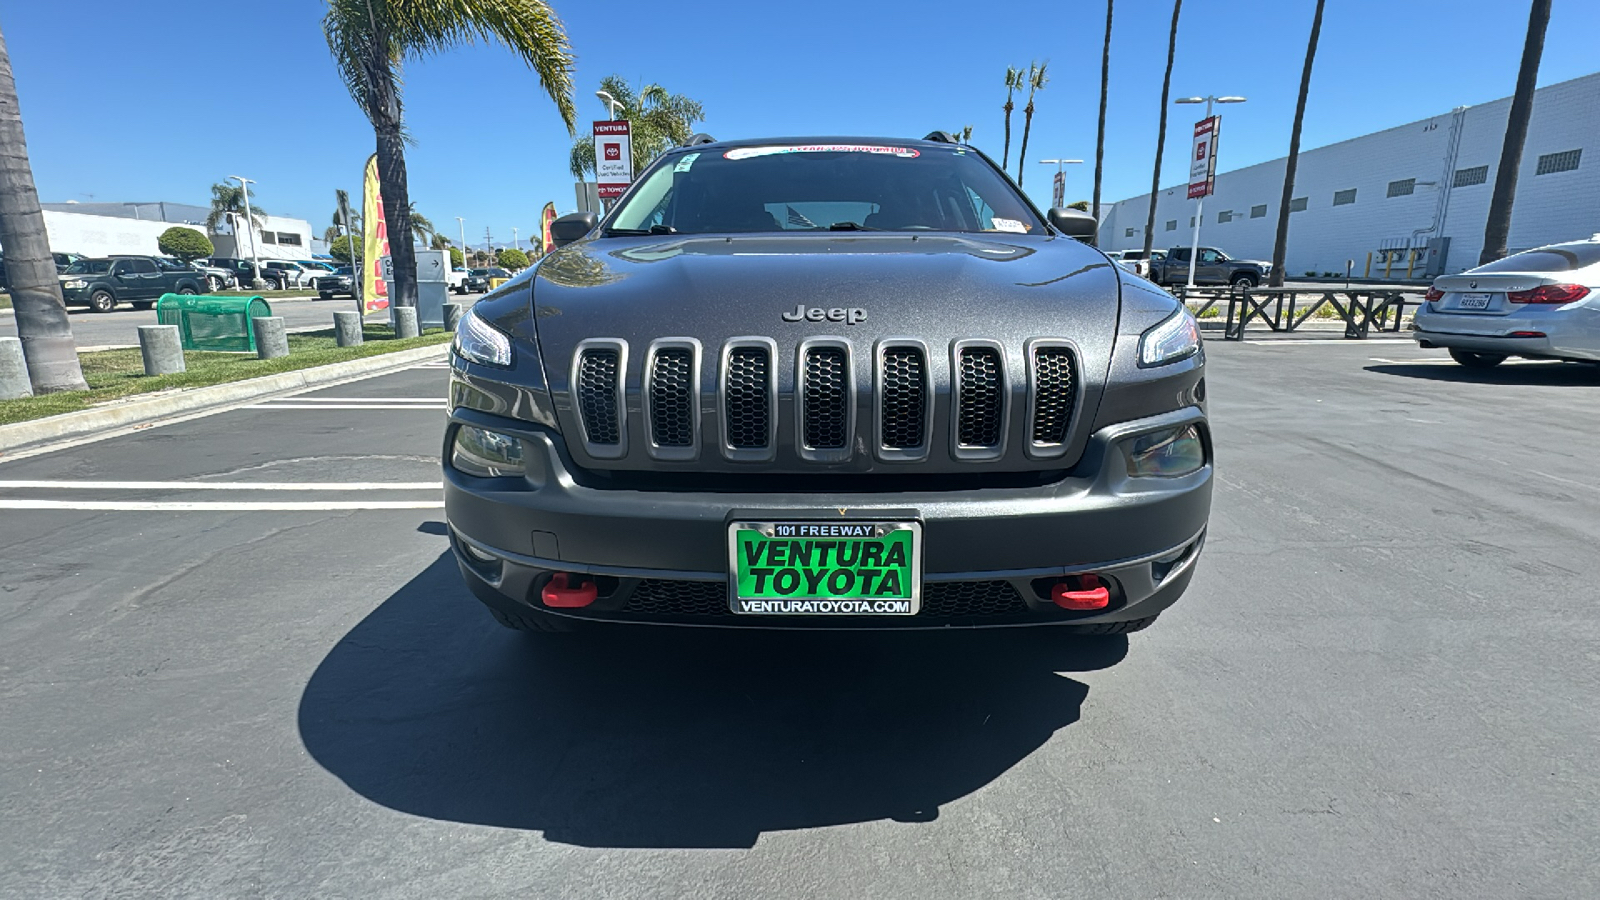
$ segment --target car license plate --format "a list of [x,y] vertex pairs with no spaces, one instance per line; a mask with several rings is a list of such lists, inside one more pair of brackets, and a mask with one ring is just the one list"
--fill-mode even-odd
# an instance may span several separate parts
[[1460,308],[1465,309],[1488,309],[1492,294],[1488,293],[1463,293],[1460,299]]
[[740,521],[729,525],[730,570],[734,577],[729,599],[733,613],[755,615],[839,615],[914,616],[920,608],[922,571],[920,523],[912,521]]

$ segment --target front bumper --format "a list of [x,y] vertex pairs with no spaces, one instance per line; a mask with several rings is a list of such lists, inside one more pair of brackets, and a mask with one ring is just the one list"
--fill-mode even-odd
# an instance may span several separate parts
[[[1078,464],[1060,480],[1038,486],[900,491],[888,475],[881,490],[762,493],[683,492],[605,489],[580,485],[558,439],[533,425],[457,408],[446,434],[446,460],[459,423],[472,424],[520,437],[529,474],[516,478],[476,478],[445,465],[445,504],[453,548],[468,585],[483,602],[512,613],[528,607],[575,618],[721,627],[808,628],[897,628],[1112,623],[1153,616],[1177,600],[1193,575],[1209,515],[1212,478],[1208,430],[1199,407],[1105,428],[1094,435]],[[915,518],[923,524],[924,610],[914,617],[791,617],[734,615],[728,608],[727,526],[735,512],[773,518],[817,516]],[[1179,478],[1128,478],[1118,444],[1133,434],[1197,422],[1206,436],[1208,465]],[[1049,600],[1049,582],[1078,573],[1097,573],[1112,587],[1109,607],[1091,612],[1062,611]],[[582,610],[546,609],[538,598],[545,583],[557,571],[592,576],[600,586],[600,598]]]

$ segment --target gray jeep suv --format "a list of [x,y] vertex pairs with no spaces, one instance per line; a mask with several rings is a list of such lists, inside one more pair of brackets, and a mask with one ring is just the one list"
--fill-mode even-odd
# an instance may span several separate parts
[[1094,220],[1072,209],[1040,214],[986,156],[937,132],[928,139],[810,138],[715,143],[702,136],[653,162],[604,220],[579,212],[555,223],[557,250],[464,315],[453,346],[444,457],[446,510],[452,546],[467,584],[504,626],[553,631],[583,620],[733,627],[860,629],[1045,625],[1100,635],[1142,629],[1186,590],[1203,544],[1211,501],[1212,458],[1200,333],[1183,305],[1069,235],[1092,235]]

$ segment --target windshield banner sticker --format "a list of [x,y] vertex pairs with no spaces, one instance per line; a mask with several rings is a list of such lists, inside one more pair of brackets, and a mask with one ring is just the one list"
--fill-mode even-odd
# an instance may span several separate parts
[[1007,218],[994,217],[991,219],[994,231],[1010,233],[1027,233],[1029,229],[1027,225],[1020,221]]
[[779,154],[834,152],[851,152],[887,155],[903,158],[915,158],[921,155],[915,148],[871,145],[835,144],[814,144],[808,145],[771,146],[737,148],[727,151],[722,155],[729,160],[739,160]]

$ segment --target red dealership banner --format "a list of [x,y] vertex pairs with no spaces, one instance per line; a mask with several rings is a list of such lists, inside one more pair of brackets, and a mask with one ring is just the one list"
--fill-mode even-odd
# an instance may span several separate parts
[[1188,188],[1188,199],[1198,199],[1213,193],[1217,156],[1217,147],[1220,130],[1220,116],[1212,116],[1195,123],[1191,159],[1191,170]]

